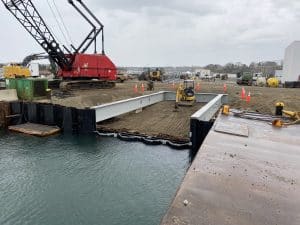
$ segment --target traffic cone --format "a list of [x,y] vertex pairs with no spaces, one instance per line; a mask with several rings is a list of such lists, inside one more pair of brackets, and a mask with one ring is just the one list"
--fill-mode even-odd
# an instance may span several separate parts
[[135,84],[134,89],[134,93],[138,93],[138,88],[137,84]]
[[224,83],[223,88],[223,92],[226,93],[227,91],[227,87],[226,83]]
[[200,83],[197,83],[196,87],[196,91],[199,92],[201,90]]
[[246,98],[246,93],[244,87],[242,87],[241,94],[241,98],[242,100]]
[[250,103],[251,97],[251,95],[250,90],[246,98],[246,102],[249,103]]
[[176,90],[174,89],[176,89],[174,80],[172,83],[172,89]]
[[141,92],[144,93],[145,89],[144,84],[142,82],[141,88]]

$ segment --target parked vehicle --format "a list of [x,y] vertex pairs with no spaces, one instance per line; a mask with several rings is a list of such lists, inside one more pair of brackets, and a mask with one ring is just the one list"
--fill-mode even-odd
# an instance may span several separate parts
[[206,76],[205,74],[203,78],[202,76],[202,80],[207,81],[215,81],[215,77],[212,75],[210,75],[206,74]]
[[252,86],[253,81],[253,77],[251,73],[249,72],[239,72],[237,75],[237,84],[240,85],[245,85]]
[[122,73],[118,73],[117,76],[117,80],[115,81],[122,83],[127,80],[128,80],[128,76],[126,74]]
[[221,74],[220,76],[221,80],[228,80],[228,74]]

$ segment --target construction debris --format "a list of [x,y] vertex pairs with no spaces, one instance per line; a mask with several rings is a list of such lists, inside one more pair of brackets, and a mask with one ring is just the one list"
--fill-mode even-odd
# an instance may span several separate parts
[[56,126],[50,126],[38,124],[28,123],[26,123],[24,124],[12,126],[10,126],[7,128],[11,131],[22,133],[35,136],[41,137],[45,137],[53,135],[58,133],[62,130]]

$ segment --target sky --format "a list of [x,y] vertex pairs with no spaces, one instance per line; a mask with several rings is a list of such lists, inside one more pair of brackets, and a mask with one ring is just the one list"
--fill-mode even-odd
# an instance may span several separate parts
[[[300,40],[300,0],[177,0],[83,0],[104,25],[105,37],[105,52],[117,66],[204,66],[208,64],[225,64],[229,62],[242,62],[248,64],[252,62],[283,59],[285,48],[295,40]],[[76,46],[80,43],[91,28],[66,0],[32,0],[42,16],[57,38],[59,43],[68,45],[72,42]],[[19,62],[27,55],[44,51],[0,2],[0,25],[1,29],[0,56],[0,62]],[[67,28],[67,32],[63,27],[63,23]],[[62,23],[59,14],[62,15]],[[61,30],[65,33],[63,37]]]

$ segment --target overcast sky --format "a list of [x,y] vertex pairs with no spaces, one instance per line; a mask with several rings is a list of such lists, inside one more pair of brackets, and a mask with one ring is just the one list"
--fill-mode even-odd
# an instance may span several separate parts
[[[240,62],[249,63],[253,61],[274,60],[282,59],[284,55],[284,50],[292,41],[300,39],[300,0],[294,0],[152,0],[85,0],[85,2],[99,18],[105,26],[105,47],[106,53],[117,66],[189,66],[196,65],[203,66],[207,64],[224,64],[228,62]],[[4,7],[1,2],[0,7],[0,23],[1,31],[0,54],[0,62],[21,61],[27,54],[43,52],[43,50]],[[89,25],[82,19],[68,3],[67,0],[32,0],[46,21],[58,38],[60,42],[65,43],[60,31],[48,4],[52,5],[55,12],[54,1],[59,8],[72,40],[77,45],[90,29]]]

